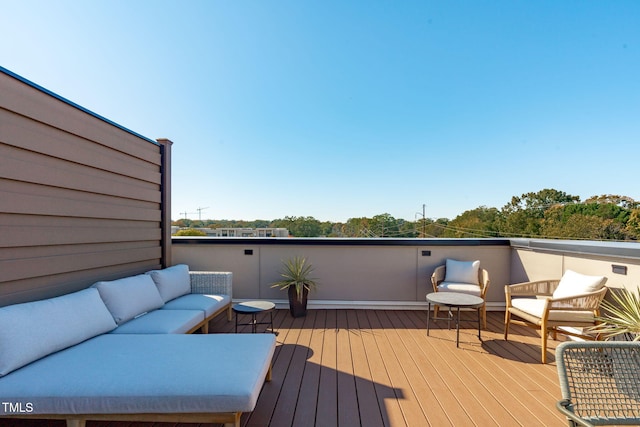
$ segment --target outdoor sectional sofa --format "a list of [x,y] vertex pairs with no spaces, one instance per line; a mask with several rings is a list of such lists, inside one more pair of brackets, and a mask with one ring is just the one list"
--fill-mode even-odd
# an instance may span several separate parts
[[183,334],[200,329],[206,332],[210,318],[231,309],[231,273],[189,272],[187,265],[178,266],[108,282],[99,282],[86,289],[58,297],[0,308],[0,417],[66,419],[68,426],[83,426],[87,420],[163,421],[174,422],[221,423],[239,426],[241,413],[253,410],[265,380],[270,380],[272,359],[275,349],[274,334]]

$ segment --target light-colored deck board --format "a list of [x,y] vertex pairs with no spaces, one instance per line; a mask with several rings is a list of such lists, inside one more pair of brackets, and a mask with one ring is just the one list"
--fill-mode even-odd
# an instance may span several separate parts
[[[398,400],[397,396],[393,387],[388,373],[385,367],[383,357],[377,344],[376,337],[382,335],[381,331],[372,329],[369,319],[371,312],[359,310],[355,313],[358,319],[358,325],[366,327],[361,330],[363,344],[367,355],[366,363],[368,364],[371,375],[371,379],[375,390],[381,417],[385,426],[400,426],[404,425],[404,418]],[[361,408],[361,411],[373,411],[372,407]]]
[[349,330],[349,336],[351,352],[353,364],[353,371],[356,389],[357,402],[358,408],[366,408],[366,410],[359,411],[360,425],[370,427],[384,427],[384,422],[372,376],[365,346],[365,335],[372,334],[368,328],[368,322],[361,324],[354,309],[347,311],[347,319]]
[[[444,356],[447,355],[439,351],[437,345],[424,331],[426,324],[424,314],[420,313],[420,317],[413,313],[406,317],[400,315],[399,320],[404,320],[403,326],[411,328],[418,327],[417,331],[411,330],[411,336],[405,338],[413,340],[412,351],[415,355],[414,360],[424,373],[425,383],[436,391],[441,401],[441,406],[445,412],[462,412],[469,418],[465,425],[474,424],[478,426],[494,425],[496,418],[508,419],[509,414],[501,405],[490,399],[485,399],[486,389],[476,378],[464,375],[458,368],[460,364]],[[455,419],[451,418],[454,425],[459,425]],[[463,350],[468,350],[468,346],[463,346]],[[455,411],[450,408],[461,408]],[[400,327],[400,333],[405,333]],[[466,351],[457,353],[468,353]]]

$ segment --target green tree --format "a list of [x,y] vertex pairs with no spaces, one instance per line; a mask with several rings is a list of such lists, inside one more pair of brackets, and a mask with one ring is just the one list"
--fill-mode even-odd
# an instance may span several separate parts
[[311,216],[303,217],[288,216],[283,219],[275,220],[271,223],[273,227],[288,229],[290,235],[294,237],[318,237],[322,235],[322,227],[320,222]]
[[439,218],[434,221],[428,219],[425,232],[425,237],[430,237],[434,238],[443,237],[446,230],[450,221],[446,218]]
[[372,234],[378,237],[397,237],[399,233],[399,226],[398,221],[394,217],[387,213],[376,215],[370,220],[370,230]]
[[545,211],[553,206],[579,202],[581,198],[553,189],[544,189],[536,193],[525,193],[519,197],[513,196],[511,202],[502,207],[498,223],[500,235],[506,237],[518,236],[529,237],[537,237],[541,236],[541,229]]
[[626,231],[625,231],[629,239],[636,240],[640,239],[640,209],[635,209],[631,211],[628,221],[625,226]]
[[192,228],[188,228],[186,229],[182,229],[178,231],[173,235],[177,236],[205,236],[207,235],[204,231],[198,230]]
[[485,206],[481,206],[475,209],[466,211],[448,223],[442,237],[467,238],[492,237],[498,237],[498,223],[499,213],[496,208],[489,208]]
[[359,218],[349,218],[343,228],[343,233],[345,237],[372,237],[370,229],[370,219],[365,217],[361,217]]

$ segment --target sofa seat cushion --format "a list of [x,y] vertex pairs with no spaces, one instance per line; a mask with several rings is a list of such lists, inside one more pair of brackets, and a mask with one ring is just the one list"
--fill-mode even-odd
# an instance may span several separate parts
[[74,345],[93,337],[113,330],[117,326],[96,289],[90,288],[62,296],[39,301],[12,305],[0,308],[0,377],[31,362],[55,352]]
[[[559,310],[555,309],[550,311],[548,320],[554,322],[581,323],[589,323],[594,322],[594,314],[592,311],[564,310]],[[512,307],[534,318],[541,318],[543,314],[545,303],[545,299],[519,298],[515,298],[511,300]]]
[[482,292],[480,286],[478,285],[467,283],[441,282],[437,288],[438,292],[456,292],[468,294],[480,297]]
[[200,310],[154,310],[120,325],[110,333],[115,334],[185,334],[197,327],[205,319],[204,312]]
[[169,301],[162,308],[162,310],[203,310],[206,318],[210,317],[224,307],[231,303],[231,297],[227,295],[215,295],[193,294],[188,294]]
[[[275,347],[274,334],[159,335],[127,335],[105,334],[37,361],[0,379],[0,401],[32,403],[33,414],[97,414],[245,412],[253,410],[270,365]],[[0,404],[0,417],[4,410]]]
[[160,270],[155,270],[145,273],[150,276],[156,285],[159,292],[162,298],[165,303],[171,300],[191,292],[190,276],[188,266],[184,264],[180,264]]
[[150,275],[142,274],[111,281],[103,281],[95,283],[93,287],[97,288],[103,301],[113,316],[115,322],[119,325],[128,321],[141,314],[161,307],[164,303],[156,286]]

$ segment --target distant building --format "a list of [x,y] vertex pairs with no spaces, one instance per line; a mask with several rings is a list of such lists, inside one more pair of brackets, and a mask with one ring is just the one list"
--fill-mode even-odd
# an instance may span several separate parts
[[289,231],[285,228],[218,228],[214,229],[208,228],[198,228],[196,229],[206,233],[208,237],[289,237]]

